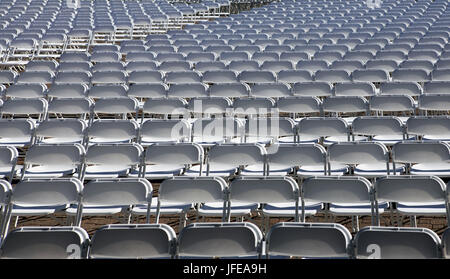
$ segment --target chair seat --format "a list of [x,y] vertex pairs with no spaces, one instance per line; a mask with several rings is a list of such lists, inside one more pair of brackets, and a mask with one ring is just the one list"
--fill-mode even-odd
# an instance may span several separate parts
[[[108,216],[120,213],[121,212],[128,207],[112,206],[83,206],[83,216]],[[77,213],[77,207],[72,205],[73,206],[71,206],[65,210],[66,215],[71,216],[75,216]]]
[[[369,203],[359,203],[349,204],[333,203],[331,204],[330,205],[329,212],[335,215],[344,216],[370,215],[372,215],[371,206]],[[388,203],[386,202],[381,202],[378,204],[378,208],[379,214],[382,214],[387,207],[388,207]]]
[[[237,169],[237,167],[231,165],[221,164],[215,164],[211,163],[210,166],[210,176],[214,176],[227,177],[232,175],[236,173]],[[190,168],[190,169],[186,171],[184,175],[189,176],[199,176],[200,172],[200,165],[195,165]],[[206,171],[206,166],[205,164],[202,168],[202,176],[206,176],[207,172]]]
[[442,177],[446,177],[450,176],[450,162],[442,162],[440,163],[422,163],[416,164],[411,167],[410,173],[413,175],[434,175]]
[[349,141],[347,136],[329,136],[331,137],[326,137],[323,142],[324,146],[328,146],[334,143],[344,142],[355,141],[355,142],[360,141],[366,141],[367,139],[367,137],[363,136],[354,136],[354,141],[352,136]]
[[[292,172],[293,168],[282,164],[278,164],[272,163],[270,166],[269,173],[270,175],[283,176],[287,175],[287,174]],[[250,165],[246,167],[242,170],[241,175],[250,176],[263,176],[264,174],[263,169],[263,165],[261,164],[256,164],[254,165]]]
[[[393,145],[404,140],[402,135],[377,135],[372,138],[372,141],[382,143],[388,146],[392,146]],[[410,140],[414,139],[414,137],[409,137],[411,138],[407,138]]]
[[[297,172],[298,176],[323,176],[324,174],[324,166],[322,165],[316,165],[312,166],[300,166]],[[342,175],[348,172],[349,168],[347,165],[338,163],[332,163],[330,168],[331,174],[332,175]],[[328,174],[328,169],[327,171],[327,176]]]
[[[372,164],[360,164],[355,167],[354,174],[357,175],[368,177],[374,177],[383,176],[387,175],[386,164],[387,163],[374,163]],[[405,172],[405,165],[403,164],[396,164],[396,175],[399,175]],[[393,163],[389,163],[390,175],[393,175]]]
[[[264,205],[262,213],[266,216],[271,217],[295,217],[295,202],[287,202],[285,203],[272,203]],[[323,207],[323,203],[305,202],[305,216],[311,216],[317,214]],[[299,202],[299,215],[301,215],[301,205]]]
[[74,166],[51,166],[51,168],[47,166],[34,166],[36,167],[31,167],[25,170],[24,178],[25,177],[29,178],[34,177],[38,178],[51,177],[59,177],[72,174],[77,170],[72,167]]
[[[245,137],[243,140],[243,142],[248,143],[257,143],[265,145],[268,144],[272,143],[274,141],[273,137],[262,137],[248,136],[250,137]],[[233,143],[241,143],[241,139],[239,138],[234,138],[230,140]]]
[[14,205],[12,210],[11,213],[12,216],[36,216],[53,214],[57,212],[61,211],[67,208],[69,206],[67,205],[49,206],[45,206],[29,204],[25,204],[17,205],[18,204]]
[[72,137],[68,138],[46,138],[39,141],[39,143],[50,144],[64,144],[81,143],[83,139],[84,138],[78,137]]
[[127,166],[113,165],[115,166],[97,165],[86,166],[85,177],[86,178],[107,178],[105,177],[112,178],[127,175],[129,171],[129,167]]
[[424,135],[423,138],[425,140],[430,140],[437,141],[435,140],[449,142],[450,140],[450,135]]
[[[258,208],[259,204],[255,203],[233,202],[231,204],[230,217],[238,217],[248,215],[253,211]],[[212,217],[222,217],[223,211],[223,202],[212,202],[210,203],[206,203],[200,207],[198,212],[199,216]]]
[[203,137],[193,137],[193,138],[192,142],[204,145],[205,144],[218,144],[223,143],[227,140],[225,138],[216,136],[205,136]]
[[397,211],[402,214],[407,215],[428,215],[432,216],[439,215],[446,215],[446,210],[445,203],[437,202],[435,203],[397,203]]
[[2,146],[9,145],[7,146],[21,147],[32,144],[31,143],[31,139],[30,137],[26,137],[22,138],[21,137],[13,138],[6,138],[2,137],[1,139],[0,137],[0,145]]
[[89,138],[89,144],[105,144],[124,143],[128,143],[130,142],[130,138],[124,138],[116,137],[118,138],[110,137],[105,138],[101,137],[92,137],[94,138]]

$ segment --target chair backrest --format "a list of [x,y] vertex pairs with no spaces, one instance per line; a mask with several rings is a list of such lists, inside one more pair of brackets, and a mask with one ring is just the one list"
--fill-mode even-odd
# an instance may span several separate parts
[[377,142],[340,142],[338,143],[334,143],[328,147],[328,159],[330,163],[336,162],[346,164],[354,165],[359,164],[382,163],[389,163],[389,152],[387,148],[384,144]]
[[174,257],[176,241],[176,235],[174,230],[169,226],[165,224],[117,224],[113,225],[108,225],[100,227],[95,233],[92,238],[88,258],[93,259],[137,259],[160,258],[170,258]]
[[440,258],[440,240],[437,234],[429,229],[423,228],[388,227],[366,227],[358,231],[354,239],[355,249],[355,258],[383,259],[399,259]]
[[[83,206],[128,206],[133,205],[146,204],[150,207],[152,199],[152,195],[153,189],[151,184],[148,180],[141,178],[121,178],[117,179],[98,179],[92,180],[84,186],[82,201]],[[146,222],[149,222],[148,218]]]
[[110,119],[106,120],[102,119],[97,120],[93,121],[88,130],[87,135],[90,141],[94,141],[98,143],[102,142],[105,143],[111,142],[109,143],[118,142],[116,143],[125,142],[129,142],[134,141],[137,137],[139,127],[138,123],[134,120],[128,120]]
[[144,144],[154,142],[181,142],[186,141],[190,139],[191,132],[191,128],[189,123],[185,120],[169,119],[149,119],[141,125],[139,144]]
[[323,100],[322,107],[324,113],[332,113],[336,114],[349,113],[368,113],[368,104],[365,98],[361,96],[329,96]]
[[440,136],[445,137],[450,135],[450,117],[446,116],[440,117],[411,117],[407,120],[406,125],[406,129],[407,134],[419,136],[425,136],[423,135],[432,136]]
[[321,113],[321,102],[318,97],[310,96],[293,96],[289,97],[284,97],[278,98],[276,105],[280,113],[307,113],[305,114],[314,113]]
[[30,147],[26,154],[24,162],[25,166],[32,165],[36,165],[58,167],[64,166],[65,167],[80,167],[83,161],[83,158],[85,154],[85,150],[83,146],[79,144],[75,143],[76,144],[61,144],[57,145],[45,144],[37,144]]
[[2,243],[0,258],[7,259],[76,259],[85,258],[87,253],[89,242],[89,236],[85,230],[80,227],[21,227],[10,232]]
[[368,116],[364,116],[355,118],[352,123],[352,128],[353,134],[358,135],[374,136],[381,135],[404,135],[404,130],[402,121],[398,118],[394,116],[382,116],[378,117]]
[[70,142],[70,139],[72,139],[76,142],[83,142],[84,133],[87,126],[85,122],[79,119],[74,119],[69,118],[65,119],[48,119],[45,121],[41,122],[36,130],[36,136],[40,141],[51,138],[51,141],[55,141],[55,143],[62,142]]
[[45,116],[48,106],[48,102],[42,98],[37,99],[9,99],[5,101],[0,109],[0,111],[3,116],[8,115],[14,116],[24,115],[28,116],[37,115],[39,120],[42,120]]
[[383,112],[385,111],[390,112],[405,111],[414,112],[414,100],[411,96],[405,95],[378,95],[376,96],[372,96],[369,101],[369,110],[377,112]]
[[262,237],[262,233],[257,226],[249,222],[242,223],[196,223],[186,226],[180,233],[178,237],[178,247],[177,256],[185,258],[189,257],[193,258],[198,257],[202,258],[223,257],[255,257],[259,256]]
[[310,117],[301,119],[297,127],[300,135],[300,141],[302,135],[309,135],[321,137],[332,136],[337,136],[348,135],[349,131],[348,128],[348,124],[344,120],[340,118],[328,117]]
[[141,157],[143,153],[143,148],[139,144],[133,143],[128,144],[100,144],[89,146],[86,153],[86,164],[101,165],[121,166],[125,166],[130,167],[139,166],[141,162]]
[[224,140],[227,141],[231,139],[231,138],[243,136],[244,130],[243,125],[240,120],[230,117],[223,118],[200,118],[196,120],[192,123],[192,135],[193,139],[201,142],[205,139],[206,140],[216,139],[220,142]]
[[201,164],[203,160],[204,155],[203,148],[199,145],[195,143],[156,143],[147,147],[145,153],[145,163],[148,164],[174,164],[172,163],[189,165],[192,164]]
[[448,162],[450,159],[450,147],[447,143],[443,142],[435,142],[431,141],[419,142],[413,142],[415,141],[407,142],[406,141],[397,143],[392,147],[392,159],[394,162],[409,163],[427,163],[431,162],[435,163],[440,162]]
[[442,202],[447,202],[446,191],[447,188],[445,184],[439,177],[433,176],[422,176],[418,175],[412,176],[405,175],[403,176],[389,176],[378,179],[374,184],[375,190],[375,199],[378,203],[379,201],[413,203],[420,204]]
[[268,117],[266,118],[261,117],[257,118],[249,118],[245,123],[245,132],[246,136],[253,136],[270,137],[276,139],[283,136],[291,136],[295,135],[295,122],[291,118],[283,117]]
[[137,113],[138,107],[138,101],[134,98],[104,98],[102,99],[98,99],[95,103],[93,110],[96,114],[107,114],[122,115],[124,118],[128,114]]
[[[357,176],[328,176],[324,177],[311,177],[304,180],[301,190],[301,194],[302,204],[303,205],[305,201],[331,203],[349,204],[360,203],[368,203],[372,204],[373,199],[372,196],[372,184],[365,178]],[[304,222],[304,207],[302,206],[302,219]]]
[[207,160],[209,164],[214,163],[218,163],[231,165],[242,166],[251,164],[264,163],[265,161],[266,150],[262,145],[257,143],[253,143],[231,144],[226,143],[224,144],[218,144],[212,147],[208,153]]
[[347,228],[340,224],[320,223],[305,223],[284,222],[278,223],[271,227],[266,237],[266,256],[285,256],[296,257],[319,258],[347,258],[351,256],[350,250],[352,237]]

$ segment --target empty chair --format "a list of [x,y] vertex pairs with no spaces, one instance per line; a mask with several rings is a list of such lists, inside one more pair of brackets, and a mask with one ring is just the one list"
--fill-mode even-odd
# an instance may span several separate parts
[[[226,177],[234,175],[239,169],[245,166],[255,164],[265,164],[265,160],[264,158],[266,151],[264,147],[257,143],[248,143],[234,144],[225,143],[212,146],[208,154],[207,159],[206,170],[204,171],[207,176],[219,176]],[[190,173],[195,173],[199,174],[199,168],[191,168]]]
[[35,134],[36,138],[36,143],[56,144],[60,144],[79,143],[84,144],[85,133],[87,126],[86,122],[80,119],[72,119],[69,118],[65,119],[48,119],[40,123],[36,130]]
[[173,229],[169,226],[165,224],[136,224],[132,225],[126,224],[115,224],[100,227],[95,233],[92,238],[88,257],[91,259],[137,259],[160,258],[173,258],[175,249],[176,235]]
[[250,93],[251,96],[258,97],[273,97],[273,98],[289,96],[291,95],[290,88],[290,86],[283,83],[277,83],[261,84],[257,83],[257,84],[252,85]]
[[361,229],[354,238],[355,248],[355,258],[378,259],[425,259],[440,258],[440,240],[438,235],[431,230],[426,228],[380,227],[371,226]]
[[30,146],[34,140],[35,124],[32,120],[18,119],[2,119],[0,122],[0,145],[5,145],[9,146],[18,147]]
[[191,65],[189,62],[183,61],[165,61],[161,63],[158,68],[161,71],[167,72],[176,71],[188,71],[191,69]]
[[370,141],[380,142],[387,146],[390,146],[398,142],[400,142],[406,139],[405,129],[404,129],[402,120],[400,118],[393,116],[364,116],[360,117],[356,117],[352,122],[352,129],[353,135],[367,136]]
[[345,227],[339,224],[319,223],[306,223],[285,222],[279,223],[272,226],[266,236],[266,248],[265,253],[267,257],[276,256],[300,257],[313,258],[347,258],[351,256],[351,234]]
[[309,55],[305,52],[293,51],[289,51],[285,52],[282,52],[280,55],[280,60],[282,60],[291,61],[291,62],[296,64],[301,60],[307,60],[309,59]]
[[294,69],[293,63],[290,61],[264,61],[261,65],[260,69],[265,71],[269,71],[278,72],[284,70],[290,70]]
[[374,112],[378,115],[383,115],[384,112],[405,112],[414,113],[415,106],[414,101],[412,97],[407,95],[377,95],[370,97],[369,103],[369,109]]
[[166,84],[160,83],[150,83],[148,84],[135,84],[132,86],[130,86],[126,94],[130,97],[141,98],[157,98],[166,97],[167,93],[168,87]]
[[395,173],[395,163],[405,163],[409,165],[406,171],[413,175],[436,175],[442,177],[446,177],[450,175],[450,166],[449,159],[450,155],[449,150],[449,145],[444,142],[426,141],[422,142],[414,141],[397,142],[392,148],[392,158],[394,165],[394,175]]
[[89,84],[91,76],[90,72],[58,72],[54,80],[54,84]]
[[121,54],[118,52],[93,52],[90,57],[90,61],[95,63],[104,62],[115,62],[120,60],[121,58]]
[[447,111],[450,106],[450,99],[448,95],[446,94],[424,94],[419,96],[418,101],[418,109],[423,113],[426,115],[428,111],[433,112],[438,112]]
[[450,70],[448,69],[436,69],[431,72],[431,80],[436,81],[450,81]]
[[410,117],[406,123],[406,133],[410,135],[415,135],[417,139],[432,140],[437,140],[448,141],[450,133],[449,129],[450,127],[450,119],[447,117]]
[[204,155],[203,148],[199,145],[195,143],[156,143],[147,147],[145,153],[145,159],[141,171],[136,170],[134,173],[140,174],[143,177],[154,179],[161,179],[180,175],[189,169],[191,165],[198,165],[199,170],[203,170],[203,161]]
[[26,66],[26,71],[36,71],[40,72],[42,71],[55,72],[58,65],[58,63],[57,62],[53,60],[49,61],[43,61],[33,60],[35,61],[30,61]]
[[98,144],[87,147],[85,163],[86,165],[84,172],[84,179],[107,178],[113,178],[127,176],[132,170],[139,170],[142,160],[143,148],[139,144],[133,143],[128,144]]
[[271,98],[261,98],[250,97],[248,98],[236,98],[233,103],[233,115],[246,115],[250,116],[259,115],[266,115],[276,113],[276,108],[274,108],[275,101]]
[[47,91],[47,96],[50,98],[86,98],[87,86],[83,84],[53,84]]
[[[310,117],[301,119],[299,123],[297,128],[299,133],[298,138],[299,142],[310,143],[317,142],[323,140],[327,144],[332,142],[351,141],[352,139],[349,133],[349,128],[347,122],[341,118],[331,117]],[[358,137],[354,140],[361,140],[365,138]]]
[[209,146],[214,144],[228,142],[233,141],[241,142],[243,134],[243,125],[240,120],[235,118],[226,117],[224,118],[200,118],[192,122],[192,126],[191,141],[201,144],[203,146]]
[[447,90],[449,83],[445,81],[431,81],[429,82],[425,82],[424,85],[423,89],[423,93],[430,95],[431,94],[445,94],[449,91]]
[[202,74],[202,82],[205,83],[213,84],[228,83],[234,83],[238,82],[238,80],[235,72],[234,71],[226,70],[213,70],[211,71],[204,71]]
[[81,175],[83,164],[83,160],[85,153],[85,149],[79,144],[66,145],[66,144],[57,145],[43,144],[37,144],[30,147],[26,154],[22,171],[22,178],[51,178],[67,176],[75,176],[77,174],[79,179]]
[[168,119],[147,119],[141,126],[140,134],[139,143],[144,146],[159,142],[183,142],[189,140],[191,131],[190,125],[186,120]]
[[322,105],[323,112],[326,114],[329,113],[332,115],[339,116],[343,114],[347,114],[362,113],[367,114],[368,110],[368,103],[364,97],[358,96],[331,96],[324,99]]
[[119,85],[112,85],[107,82],[103,85],[92,86],[88,92],[88,97],[95,99],[100,98],[114,98],[127,97],[126,87]]
[[[118,116],[122,116],[123,119],[127,119],[127,115],[131,115],[131,118],[137,118],[137,112],[139,107],[136,99],[130,97],[128,98],[104,98],[96,100],[95,104],[93,108],[93,113],[95,113],[98,118],[106,118],[111,117],[110,115]],[[93,118],[90,119],[93,120]]]
[[[193,204],[197,210],[197,214],[201,214],[200,210],[201,204],[208,203],[219,204],[220,208],[218,216],[222,217],[222,221],[225,221],[226,215],[226,206],[228,199],[228,188],[225,180],[219,177],[174,177],[163,181],[160,186],[156,210],[156,223],[158,223],[161,215],[169,215],[179,214],[181,218],[180,221],[180,227],[183,228],[186,223],[186,215]],[[137,209],[132,212],[137,213],[142,209]],[[169,206],[173,209],[168,208]]]
[[249,222],[237,223],[196,223],[188,225],[181,231],[178,237],[178,256],[181,258],[219,258],[258,257],[261,251],[261,246],[262,234],[257,226]]
[[282,70],[278,72],[277,77],[278,82],[289,83],[291,84],[299,82],[308,82],[313,81],[312,73],[306,70]]
[[371,83],[367,82],[355,82],[353,83],[337,83],[334,87],[334,95],[337,96],[371,96],[375,95],[376,90],[375,86]]
[[360,61],[363,63],[365,63],[370,60],[374,58],[374,56],[372,52],[368,51],[357,50],[353,50],[348,52],[343,56],[343,60],[345,61],[349,61],[353,60]]
[[17,83],[15,84],[51,84],[53,80],[54,77],[53,72],[43,71],[30,72],[26,71],[28,72],[22,72],[18,77],[15,82]]
[[296,69],[299,70],[306,70],[314,73],[315,72],[319,70],[324,70],[328,69],[328,62],[321,60],[304,60],[306,61],[300,60],[296,65]]
[[[319,202],[328,203],[329,205],[326,210],[329,214],[337,216],[362,216],[367,215],[372,217],[372,223],[373,225],[375,216],[373,207],[372,186],[368,180],[362,177],[356,176],[324,176],[322,177],[311,177],[304,180],[301,191],[302,213],[302,221],[305,222],[304,205],[305,202]],[[355,223],[353,227],[357,232],[359,224],[357,218]],[[378,212],[383,211],[381,207]]]
[[0,72],[0,83],[3,84],[12,84],[14,83],[17,76],[18,75],[17,72],[13,71],[7,71],[3,70],[1,71]]
[[[120,178],[118,179],[96,179],[90,181],[83,187],[82,210],[78,210],[74,205],[65,211],[69,218],[79,213],[81,221],[82,216],[111,216],[115,214],[123,214],[129,221],[132,208],[137,205],[146,204],[149,209],[151,206],[153,189],[151,183],[145,179],[135,178]],[[146,222],[149,223],[150,219],[150,212],[148,210]]]
[[240,82],[253,83],[271,83],[276,82],[276,77],[274,73],[269,71],[254,71],[244,70],[246,71],[242,71],[239,75],[238,78]]
[[65,62],[85,62],[89,61],[89,58],[87,54],[86,53],[68,52],[64,52],[60,57],[60,61]]
[[[249,177],[240,177],[230,183],[229,190],[229,200],[227,206],[228,221],[233,216],[243,215],[245,207],[250,212],[256,210],[255,205],[261,204],[263,210],[263,214],[268,217],[274,216],[279,217],[294,217],[297,222],[299,219],[299,193],[298,186],[293,178],[286,176],[253,176]],[[270,203],[275,206],[279,205],[278,211],[268,209],[265,211],[263,206]],[[215,205],[206,204],[199,213],[208,215],[208,207],[212,207]],[[282,209],[283,205],[286,208]]]
[[389,75],[387,71],[386,70],[376,69],[366,69],[362,70],[356,69],[358,70],[353,71],[351,76],[352,76],[353,81],[360,82],[382,82],[389,81]]
[[152,61],[131,61],[126,64],[126,70],[128,73],[136,71],[159,70],[157,65],[156,62]]
[[147,114],[172,115],[181,115],[188,114],[187,105],[187,101],[179,97],[173,97],[171,98],[158,98],[148,99],[144,104],[142,110],[143,110],[142,117]]
[[57,72],[86,72],[91,71],[92,65],[90,62],[61,62],[58,67]]
[[[450,215],[448,208],[446,194],[447,189],[445,183],[439,178],[435,176],[426,176],[418,175],[410,176],[407,175],[403,176],[388,176],[377,180],[375,184],[375,203],[388,202],[390,203],[391,212],[395,212],[399,215],[406,216],[410,216],[411,226],[416,227],[416,215],[425,216],[446,216],[447,221]],[[380,217],[377,211],[377,224],[379,224]]]
[[366,62],[365,67],[367,69],[377,69],[389,72],[391,72],[398,68],[398,62],[397,62],[393,60],[370,60]]
[[77,207],[74,226],[80,226],[81,218],[81,199],[83,188],[81,181],[75,178],[61,178],[57,179],[29,179],[21,180],[14,188],[10,206],[6,212],[4,230],[6,234],[12,216],[20,217],[21,216],[44,216],[56,213],[66,209],[70,205]]
[[44,94],[45,94],[46,86],[42,84],[16,84],[9,86],[4,95],[5,95],[6,98],[36,98],[36,99],[45,97]]
[[381,50],[375,55],[375,59],[380,60],[392,60],[398,62],[396,63],[400,63],[406,60],[407,59],[407,55],[403,52],[399,50]]
[[221,61],[200,61],[195,64],[195,69],[200,72],[210,71],[221,70],[226,70],[227,68],[223,62]]
[[292,87],[292,91],[293,95],[302,96],[314,96],[318,97],[331,96],[332,94],[332,86],[330,83],[326,82],[321,82],[315,81],[317,82],[305,82],[295,83]]
[[345,60],[341,61],[337,60],[332,63],[329,68],[331,69],[338,70],[346,70],[347,72],[351,72],[357,69],[363,69],[364,67],[362,62],[358,60]]
[[210,86],[208,90],[209,92],[209,96],[214,97],[227,97],[231,98],[242,97],[248,97],[249,95],[250,88],[247,84],[243,83],[232,83],[224,84],[226,83],[222,84],[214,84]]
[[130,72],[128,76],[128,82],[131,84],[139,84],[158,83],[162,83],[164,80],[163,73],[159,71],[151,70],[147,70],[145,71],[138,71]]
[[65,117],[66,116],[74,117],[74,115],[78,115],[78,119],[87,120],[92,115],[93,101],[88,98],[78,98],[63,98],[53,99],[49,102],[48,107],[48,117],[51,118]]
[[151,52],[131,52],[126,55],[126,61],[129,62],[151,62],[155,60],[155,57],[153,53]]
[[200,83],[178,83],[170,85],[169,89],[167,93],[168,97],[181,97],[188,98],[199,97],[203,97],[207,96],[207,88],[204,84]]
[[192,71],[181,71],[177,72],[170,72],[165,75],[165,82],[168,84],[192,83],[202,82],[202,79],[200,73]]
[[127,81],[126,73],[123,71],[107,71],[103,72],[93,72],[91,79],[91,83],[95,85],[96,84],[125,84]]
[[428,72],[422,69],[409,69],[399,68],[401,69],[397,69],[392,72],[392,80],[395,81],[402,81],[421,82],[425,82],[430,80],[430,78]]
[[228,65],[228,69],[240,73],[238,72],[247,71],[259,71],[260,67],[258,62],[257,61],[249,60],[233,60],[235,61],[231,61]]
[[[389,152],[385,145],[379,142],[342,142],[333,144],[328,147],[328,163],[330,164],[334,162],[349,165],[351,168],[350,172],[356,175],[367,177],[375,177],[393,174],[393,164],[389,162]],[[396,173],[401,173],[404,168],[402,165],[397,164]]]
[[135,120],[122,120],[118,119],[110,120],[99,119],[94,121],[93,121],[87,131],[87,136],[86,140],[88,144],[111,143],[128,143],[133,142],[137,139],[139,126]]
[[350,76],[348,72],[344,70],[330,70],[326,69],[328,70],[319,70],[315,72],[314,77],[315,81],[330,82],[330,83],[345,82],[350,82],[351,80]]
[[2,243],[1,250],[1,258],[6,259],[73,259],[86,258],[89,244],[89,236],[85,230],[80,227],[23,227],[11,231]]
[[398,82],[389,82],[381,83],[380,88],[380,94],[385,95],[401,95],[418,96],[422,94],[422,89],[420,85],[416,82],[402,81]]
[[400,64],[400,68],[413,69],[423,69],[427,71],[427,72],[431,72],[434,68],[434,67],[433,63],[427,60],[408,60],[406,61],[405,61]]
[[288,97],[284,97],[278,98],[276,105],[277,108],[280,113],[287,113],[291,114],[291,117],[295,118],[297,114],[304,114],[308,115],[313,114],[321,114],[321,101],[317,97],[311,96],[290,96]]

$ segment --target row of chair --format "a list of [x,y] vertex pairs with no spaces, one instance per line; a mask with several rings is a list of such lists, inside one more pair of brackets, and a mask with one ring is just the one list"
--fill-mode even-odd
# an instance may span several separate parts
[[359,231],[353,239],[347,228],[339,224],[303,223],[278,223],[272,226],[265,239],[253,223],[245,222],[243,223],[198,223],[187,226],[177,236],[171,227],[163,224],[115,225],[107,225],[97,229],[91,239],[85,230],[79,227],[22,227],[11,232],[3,242],[1,248],[1,259],[133,259],[178,258],[186,259],[201,258],[304,258],[308,259],[319,258],[393,259],[426,259],[449,258],[450,236],[448,228],[440,239],[438,235],[429,229],[419,228],[366,227]]
[[435,175],[442,177],[449,177],[449,145],[443,142],[427,141],[423,142],[411,141],[403,141],[393,145],[390,152],[383,143],[376,142],[340,142],[331,144],[326,152],[324,147],[318,144],[291,144],[273,145],[267,148],[258,143],[230,143],[210,144],[207,153],[198,143],[158,143],[150,145],[145,149],[138,143],[118,144],[94,144],[85,148],[79,144],[34,144],[26,152],[23,165],[17,165],[18,151],[12,146],[2,147],[2,167],[1,176],[9,178],[53,178],[70,176],[86,179],[125,177],[146,177],[150,179],[158,179],[180,175],[197,176],[213,176],[232,177],[236,175],[252,176],[259,175],[285,175],[293,173],[295,177],[300,177],[353,174],[369,177],[378,177],[391,174]]
[[[99,179],[92,180],[83,186],[82,182],[75,178],[41,179],[27,179],[20,182],[13,187],[5,180],[1,180],[3,201],[1,201],[3,209],[1,227],[3,236],[7,235],[11,217],[30,216],[44,216],[63,212],[67,218],[64,223],[80,225],[84,216],[113,216],[117,214],[123,215],[122,223],[130,223],[133,217],[146,216],[146,223],[150,223],[151,215],[155,216],[155,223],[160,223],[160,217],[166,215],[179,216],[181,229],[185,226],[188,214],[192,212],[198,221],[200,217],[218,218],[230,222],[232,218],[242,219],[259,213],[263,218],[261,227],[264,231],[271,217],[284,218],[292,218],[296,221],[305,222],[306,218],[318,215],[356,217],[356,223],[352,224],[355,231],[359,230],[358,216],[370,216],[373,225],[379,225],[384,213],[390,213],[390,222],[395,223],[392,216],[410,217],[412,227],[416,227],[416,216],[437,216],[449,218],[449,209],[447,185],[437,176],[384,176],[372,183],[362,176],[344,176],[310,177],[298,183],[290,176],[254,176],[252,177],[239,177],[228,183],[221,177],[177,177],[166,179],[160,184],[157,197],[152,197],[153,188],[148,180],[141,178]],[[398,219],[397,225],[402,226]]]

